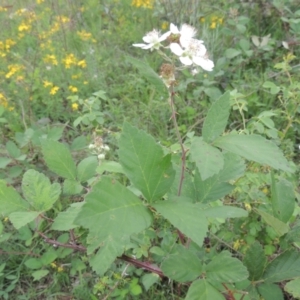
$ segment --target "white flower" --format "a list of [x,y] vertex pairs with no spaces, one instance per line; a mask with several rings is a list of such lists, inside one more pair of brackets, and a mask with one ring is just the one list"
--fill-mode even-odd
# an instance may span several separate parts
[[170,32],[175,35],[180,34],[180,41],[181,43],[181,39],[185,39],[185,40],[193,38],[196,34],[197,32],[195,28],[187,24],[183,24],[179,30],[177,26],[171,23],[170,26]]
[[150,49],[151,51],[154,49],[158,50],[160,46],[162,41],[166,40],[171,33],[170,31],[167,32],[162,35],[160,35],[160,32],[154,29],[154,30],[146,34],[143,38],[143,41],[147,44],[133,44],[134,47],[139,47],[143,49]]
[[180,45],[176,43],[172,43],[170,44],[170,48],[173,53],[178,56],[182,64],[187,65],[192,65],[193,63],[201,67],[205,70],[208,71],[212,71],[214,66],[214,65],[213,61],[209,60],[206,55],[207,50],[205,46],[203,45],[203,41],[192,38],[188,39],[184,39],[180,40],[181,47]]

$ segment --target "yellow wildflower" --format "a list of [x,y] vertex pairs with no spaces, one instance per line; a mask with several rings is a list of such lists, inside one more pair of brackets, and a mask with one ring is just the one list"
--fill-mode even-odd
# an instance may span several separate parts
[[220,17],[218,20],[219,24],[223,24],[224,20],[224,18]]
[[77,33],[81,39],[85,41],[89,40],[92,36],[92,34],[87,32],[88,31],[83,30],[81,31],[77,31]]
[[63,63],[65,64],[65,68],[67,69],[71,67],[71,65],[76,65],[77,61],[77,60],[74,54],[70,53],[72,54],[67,55],[65,59],[63,59]]
[[29,31],[31,28],[31,26],[23,22],[18,26],[18,31],[22,32],[25,31]]
[[162,29],[165,30],[169,27],[169,23],[165,21],[164,21],[161,26]]
[[53,65],[58,65],[57,59],[56,59],[55,55],[46,55],[45,59],[44,57],[44,62],[49,63],[51,63]]
[[85,68],[87,65],[85,60],[81,60],[76,64],[80,67]]
[[43,82],[44,87],[52,86],[50,87],[52,87],[53,85],[54,84],[46,80],[44,81]]
[[199,21],[202,23],[206,22],[205,21],[205,17],[200,17]]
[[74,86],[70,85],[69,88],[70,91],[74,93],[77,93],[78,92],[78,88]]
[[215,29],[217,25],[218,24],[214,21],[213,21],[210,26],[211,29]]
[[83,84],[86,85],[88,84],[88,81],[84,81]]
[[0,94],[0,105],[4,107],[7,107],[8,106],[8,102],[5,96],[1,93]]
[[21,69],[22,68],[18,65],[9,65],[8,68],[9,72],[5,75],[6,78],[10,78],[11,77]]
[[77,103],[73,103],[72,106],[72,110],[74,111],[78,110],[78,104]]
[[8,111],[12,111],[16,108],[14,106],[10,106],[9,108],[8,106]]
[[40,4],[44,2],[44,0],[36,0],[37,4]]
[[57,272],[63,272],[63,270],[64,270],[62,266],[58,266],[60,267],[57,267]]
[[53,263],[50,263],[50,266],[53,268],[57,268],[57,264],[55,262],[51,262]]
[[131,4],[133,6],[138,7],[142,7],[150,9],[154,8],[153,7],[153,0],[133,0]]
[[8,216],[7,218],[6,216],[3,221],[6,222],[10,221],[9,220]]
[[50,95],[55,95],[59,89],[59,87],[55,86],[53,86],[50,91]]
[[8,8],[0,6],[0,12],[4,11],[4,12],[8,10],[6,9]]

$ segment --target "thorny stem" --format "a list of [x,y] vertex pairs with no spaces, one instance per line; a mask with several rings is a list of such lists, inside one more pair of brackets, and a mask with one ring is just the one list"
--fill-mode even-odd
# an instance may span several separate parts
[[[170,103],[172,114],[171,118],[172,117],[176,134],[181,148],[181,162],[182,160],[181,169],[180,181],[179,183],[177,195],[180,196],[181,194],[184,177],[186,161],[186,154],[188,150],[184,149],[183,141],[180,133],[176,117],[176,112],[174,102],[174,97],[175,93],[174,92],[173,85],[171,85],[170,88]],[[185,238],[183,234],[180,230],[177,229],[177,233],[180,241],[183,245],[185,242]]]
[[[161,278],[165,277],[165,276],[159,267],[150,263],[150,262],[145,261],[147,262],[140,261],[136,259],[123,254],[122,256],[118,257],[118,259],[128,262],[135,266],[143,269],[156,274],[160,276]],[[36,232],[43,238],[45,242],[52,245],[56,247],[70,248],[76,251],[85,252],[87,251],[86,247],[70,242],[72,243],[62,243],[55,240],[51,239],[43,233],[38,231]]]
[[179,129],[176,117],[176,112],[174,102],[174,96],[175,94],[173,89],[173,85],[171,85],[170,90],[170,104],[172,112],[172,117],[176,134],[178,140],[180,145],[182,154],[181,155],[182,164],[181,167],[181,173],[179,185],[177,195],[179,196],[181,195],[182,187],[184,179],[185,166],[186,162],[186,154],[188,150],[185,150],[184,147],[183,142]]

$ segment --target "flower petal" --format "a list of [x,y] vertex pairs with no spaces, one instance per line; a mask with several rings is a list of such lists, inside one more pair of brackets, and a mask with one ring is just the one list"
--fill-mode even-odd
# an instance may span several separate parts
[[145,44],[132,44],[132,46],[137,47],[143,48],[143,47],[147,45]]
[[170,25],[170,30],[172,34],[179,34],[180,32],[177,26],[172,23]]
[[187,65],[192,65],[193,61],[189,58],[191,57],[185,56],[180,56],[179,58],[182,64]]
[[171,43],[170,45],[170,49],[175,55],[180,56],[183,54],[183,50],[180,46],[179,44],[175,43]]
[[193,62],[197,65],[198,65],[204,69],[204,70],[208,71],[212,71],[214,67],[214,65],[213,61],[210,60],[202,57],[193,57]]
[[160,42],[165,40],[170,36],[171,32],[172,31],[169,31],[165,33],[160,37],[159,37],[158,41]]

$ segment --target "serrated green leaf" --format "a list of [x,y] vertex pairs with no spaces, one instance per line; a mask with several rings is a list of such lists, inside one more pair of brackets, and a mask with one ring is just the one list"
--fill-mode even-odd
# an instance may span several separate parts
[[6,148],[8,152],[11,157],[16,159],[17,158],[21,155],[21,151],[20,150],[16,145],[14,142],[10,141],[9,140],[6,144]]
[[261,210],[255,209],[256,212],[259,213],[266,223],[271,226],[278,235],[280,237],[285,234],[289,231],[289,226],[288,226],[284,223],[278,219],[267,213]]
[[300,253],[294,250],[290,250],[285,252],[274,259],[267,267],[263,276],[263,279],[265,279],[265,282],[270,283],[280,282],[296,278],[300,276]]
[[23,211],[21,212],[14,212],[9,215],[9,218],[12,223],[16,229],[19,229],[24,226],[31,222],[38,217],[39,213],[40,212],[27,212]]
[[161,93],[166,100],[168,97],[169,93],[166,86],[162,80],[156,72],[147,64],[145,62],[135,58],[127,56],[126,59],[129,62],[135,67],[136,67],[143,77],[144,76],[156,89],[156,91]]
[[204,213],[206,217],[213,218],[225,218],[223,219],[232,218],[248,217],[248,212],[245,210],[237,207],[231,206],[220,206],[216,207],[211,207],[204,210]]
[[290,294],[295,298],[293,299],[300,299],[300,277],[289,282],[284,286],[284,290]]
[[256,241],[252,244],[250,246],[247,250],[246,254],[245,254],[243,262],[244,264],[247,268],[249,272],[249,279],[252,281],[256,281],[260,279],[265,269],[265,268],[267,261],[263,248],[260,243]]
[[230,94],[231,93],[227,92],[221,96],[218,100],[214,102],[209,110],[204,122],[202,130],[203,140],[209,143],[213,141],[219,136],[223,133],[226,127],[230,111]]
[[275,300],[273,299],[280,300],[284,300],[284,296],[282,291],[280,287],[278,285],[270,283],[265,283],[258,285],[257,290],[258,288],[258,291],[263,298],[265,300]]
[[148,291],[151,286],[159,281],[160,278],[158,274],[152,273],[148,274],[146,274],[142,276],[141,281],[146,291]]
[[84,203],[85,202],[78,202],[71,204],[71,205],[66,211],[60,212],[56,218],[55,218],[53,223],[51,227],[52,230],[67,231],[74,228],[78,227],[78,225],[74,224],[74,222]]
[[249,274],[246,267],[242,263],[239,259],[231,257],[231,255],[228,251],[224,251],[219,254],[213,257],[211,261],[207,265],[205,269],[206,273],[207,279],[211,282],[217,281],[223,283],[230,283],[237,282],[247,279]]
[[234,186],[228,183],[224,182],[220,182],[218,174],[203,181],[202,180],[198,171],[196,171],[194,179],[194,184],[196,191],[195,196],[196,194],[196,202],[207,203],[217,200],[223,197],[231,192],[234,188]]
[[[128,242],[130,235],[140,232],[149,226],[152,221],[152,216],[148,209],[144,206],[143,202],[125,187],[118,182],[107,177],[102,177],[101,180],[94,185],[91,192],[86,196],[86,200],[74,223],[89,229],[88,243],[90,244],[89,254],[100,246],[105,245],[105,248],[101,249],[97,257],[100,261],[99,255],[103,258],[102,252],[109,256],[110,247],[116,251],[110,253],[110,257],[120,255],[120,249],[124,249]],[[96,267],[98,272],[105,272],[107,269],[100,270],[100,267]],[[105,267],[109,267],[107,263]]]
[[85,148],[87,144],[86,139],[86,137],[82,135],[77,137],[73,140],[73,141],[70,148],[71,148],[72,151],[81,150]]
[[289,172],[292,172],[288,162],[278,147],[272,142],[258,135],[246,135],[230,134],[221,137],[214,141],[214,146],[220,147],[224,150],[234,153],[243,157],[249,160],[257,162],[261,164],[269,165],[275,169],[278,169]]
[[195,281],[194,281],[191,286],[190,286],[187,294],[185,298],[185,300],[225,300],[224,296],[218,291],[208,282],[204,279],[199,279]]
[[292,183],[288,181],[281,177],[278,181],[276,181],[273,173],[271,175],[271,195],[272,207],[274,216],[283,222],[287,223],[293,214],[295,207],[295,198],[294,189]]
[[38,281],[47,275],[48,275],[49,271],[50,270],[40,270],[36,271],[30,274],[33,276],[33,279],[34,277],[33,281]]
[[127,176],[138,189],[142,192],[144,196],[150,203],[160,198],[167,193],[171,186],[174,179],[175,173],[172,167],[170,155],[164,156],[163,149],[155,141],[151,136],[144,132],[139,130],[125,122],[119,143],[119,154],[120,162]]
[[237,179],[238,178],[244,175],[246,167],[244,160],[244,159],[234,153],[226,152],[227,153],[223,153],[224,161],[224,165],[222,169],[218,175],[218,179],[220,182],[224,182]]
[[[125,249],[124,244],[119,242],[118,238],[112,237],[107,237],[107,239],[103,240],[101,244],[101,248],[97,251],[97,253],[90,258],[89,262],[92,268],[97,274],[101,276],[110,268],[112,264],[118,256],[121,256]],[[125,242],[125,240],[122,241]],[[127,238],[126,241],[127,243]]]
[[84,182],[96,175],[96,169],[98,165],[98,160],[96,156],[91,156],[86,158],[85,158],[78,164],[77,169],[77,177],[80,182]]
[[42,174],[36,171],[31,169],[26,172],[23,177],[22,184],[22,188],[23,194],[32,207],[37,211],[41,212],[46,211],[52,208],[53,204],[57,201],[60,195],[61,191],[60,185],[57,183],[51,184],[49,178]]
[[163,273],[170,278],[179,282],[186,282],[195,280],[201,274],[202,270],[202,263],[195,253],[188,249],[182,246],[177,248],[177,253],[171,255],[164,260],[161,266]]
[[171,224],[175,226],[179,230],[190,238],[201,247],[203,243],[204,237],[206,236],[208,228],[208,222],[203,212],[202,208],[194,204],[188,202],[172,201],[168,200],[153,205],[156,210],[165,218],[169,220]]
[[63,132],[65,128],[64,126],[62,127],[55,127],[51,128],[47,134],[47,139],[55,140],[55,141],[59,140],[62,136]]
[[66,179],[63,183],[63,194],[66,195],[73,195],[80,194],[83,189],[83,186],[78,182],[74,180]]
[[42,151],[47,165],[50,170],[54,172],[60,176],[64,178],[76,180],[77,171],[76,166],[72,158],[71,154],[69,150],[65,145],[60,143],[56,141],[48,140],[41,140],[42,147]]
[[125,174],[122,165],[120,163],[113,161],[104,161],[96,168],[96,172],[99,174],[103,174],[106,170],[107,172],[120,173]]
[[0,212],[2,216],[7,216],[11,213],[17,211],[25,211],[29,208],[29,204],[24,200],[22,198],[15,190],[13,187],[9,187],[5,181],[1,180],[0,181]]
[[223,154],[216,148],[208,144],[199,137],[195,137],[192,142],[190,150],[191,160],[196,163],[196,165],[201,176],[202,180],[206,180],[207,178],[211,177],[219,172],[223,167],[224,163]]

